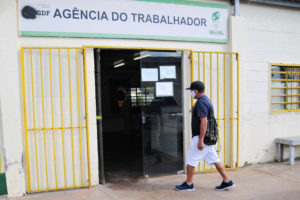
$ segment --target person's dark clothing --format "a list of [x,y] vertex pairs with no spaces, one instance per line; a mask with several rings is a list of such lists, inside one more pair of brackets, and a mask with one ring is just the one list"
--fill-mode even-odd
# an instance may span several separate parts
[[214,113],[213,107],[211,102],[209,98],[205,95],[197,99],[197,101],[193,108],[192,115],[192,135],[193,137],[199,135],[200,135],[200,117],[208,117],[210,113]]

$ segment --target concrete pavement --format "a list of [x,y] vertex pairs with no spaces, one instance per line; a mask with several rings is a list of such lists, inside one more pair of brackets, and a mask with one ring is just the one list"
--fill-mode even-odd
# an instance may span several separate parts
[[258,164],[232,171],[228,171],[231,178],[235,183],[236,187],[228,191],[215,191],[214,187],[222,182],[218,172],[196,174],[194,178],[194,182],[196,190],[192,192],[180,191],[175,191],[172,189],[175,184],[179,184],[183,182],[185,178],[185,174],[151,178],[146,180],[142,179],[134,180],[129,181],[125,179],[117,183],[110,183],[93,187],[89,189],[81,189],[31,194],[24,197],[12,198],[15,200],[25,200],[29,199],[36,200],[65,200],[69,199],[74,200],[81,200],[85,199],[92,200],[156,200],[160,199],[167,200],[187,199],[188,200],[212,200],[216,199],[229,200],[264,200],[300,200],[300,160],[297,159],[294,166],[289,166],[288,162],[278,163]]

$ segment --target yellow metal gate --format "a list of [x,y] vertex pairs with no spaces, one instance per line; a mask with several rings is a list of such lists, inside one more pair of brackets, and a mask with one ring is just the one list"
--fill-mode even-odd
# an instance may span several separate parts
[[[191,53],[191,81],[200,80],[204,82],[206,87],[205,91],[207,95],[211,100],[214,106],[215,114],[219,127],[219,139],[217,148],[220,159],[224,161],[224,166],[228,169],[234,169],[238,167],[239,157],[239,54],[234,52],[215,52],[193,51]],[[200,162],[196,172],[211,171],[216,170],[215,168],[207,166],[205,162]],[[194,101],[192,98],[191,102],[194,106]]]
[[35,192],[74,188],[91,186],[89,158],[89,140],[88,123],[87,94],[85,52],[83,48],[75,48],[21,47],[22,81],[25,137],[26,159],[27,191],[30,193]]

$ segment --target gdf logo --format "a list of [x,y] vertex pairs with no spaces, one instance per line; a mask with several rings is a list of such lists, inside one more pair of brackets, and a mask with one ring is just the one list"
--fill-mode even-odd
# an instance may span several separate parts
[[50,11],[46,10],[37,10],[34,8],[30,6],[26,6],[22,8],[21,12],[22,16],[26,19],[34,19],[38,16],[48,16],[50,13]]

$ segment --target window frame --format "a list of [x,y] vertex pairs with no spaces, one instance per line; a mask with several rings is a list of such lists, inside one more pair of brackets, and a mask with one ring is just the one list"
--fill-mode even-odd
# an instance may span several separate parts
[[[300,112],[300,64],[285,64],[271,63],[270,76],[271,80],[270,83],[270,107],[271,113],[295,112]],[[280,79],[273,78],[273,74],[284,74],[285,78],[284,79],[278,78]],[[275,97],[281,97],[285,98],[284,101],[280,102],[276,102],[272,99]],[[285,87],[277,87],[279,86],[273,87],[273,86],[275,82],[285,83]],[[282,67],[286,70],[282,71],[273,71],[273,67]],[[273,105],[284,105],[284,109],[273,109]],[[285,92],[285,94],[274,94],[275,89],[277,91],[282,90],[282,88]],[[291,86],[290,88],[289,86],[289,82],[296,83],[298,83],[296,87]],[[297,94],[289,94],[289,90],[297,90]],[[294,109],[295,108],[288,108],[293,105],[298,103],[298,108]],[[294,72],[289,71],[289,69],[298,69],[296,70],[298,71]],[[298,78],[289,78],[289,75],[293,75],[297,77]],[[298,100],[297,101],[292,100],[295,96]],[[289,98],[292,98],[291,102]]]

